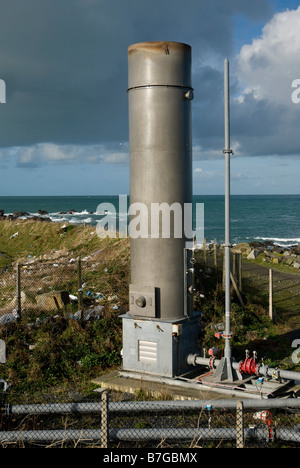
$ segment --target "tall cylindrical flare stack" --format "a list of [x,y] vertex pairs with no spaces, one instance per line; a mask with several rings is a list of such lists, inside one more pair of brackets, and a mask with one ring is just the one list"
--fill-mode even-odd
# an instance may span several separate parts
[[189,349],[194,349],[197,340],[199,315],[193,312],[193,271],[191,259],[192,251],[186,248],[188,241],[192,243],[192,119],[191,104],[193,97],[191,77],[191,46],[175,42],[145,42],[131,45],[128,50],[129,140],[130,144],[130,216],[131,282],[129,290],[129,313],[123,316],[123,365],[124,369],[172,377],[186,371],[186,357]]
[[[147,42],[130,46],[128,51],[129,77],[130,185],[130,204],[142,204],[147,209],[148,219],[146,224],[148,231],[144,237],[131,238],[131,291],[130,313],[135,316],[145,316],[160,319],[177,319],[191,313],[191,303],[188,309],[185,303],[184,278],[185,273],[184,260],[184,251],[186,239],[184,232],[183,219],[184,205],[192,202],[192,146],[191,123],[191,101],[193,94],[191,83],[191,49],[189,45],[172,42]],[[152,306],[139,307],[136,303],[136,296],[144,296],[153,293]],[[170,232],[163,232],[163,222],[169,223]],[[157,230],[155,225],[158,214],[161,207],[160,222]]]

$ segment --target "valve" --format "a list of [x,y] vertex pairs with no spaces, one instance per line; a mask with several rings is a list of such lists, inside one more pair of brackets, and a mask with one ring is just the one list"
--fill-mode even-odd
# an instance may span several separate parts
[[254,358],[246,357],[245,361],[241,361],[239,364],[239,372],[242,373],[250,375],[258,375],[258,364],[257,364],[255,359]]
[[218,351],[219,350],[215,347],[211,348],[209,350],[209,355],[215,357],[217,355]]
[[221,332],[217,332],[216,334],[215,332],[215,338],[219,340],[220,339],[222,338],[222,333]]

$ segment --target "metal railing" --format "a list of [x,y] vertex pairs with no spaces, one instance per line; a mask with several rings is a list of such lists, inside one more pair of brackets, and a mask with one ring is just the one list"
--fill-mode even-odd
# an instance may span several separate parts
[[288,447],[300,447],[300,403],[298,399],[272,400],[221,400],[205,401],[201,400],[179,401],[110,401],[108,393],[103,390],[99,401],[43,404],[13,404],[3,401],[1,407],[0,446],[5,447],[13,445],[30,447],[37,443],[45,447],[75,447],[89,446],[105,448],[170,448],[179,449],[207,447],[211,448]]

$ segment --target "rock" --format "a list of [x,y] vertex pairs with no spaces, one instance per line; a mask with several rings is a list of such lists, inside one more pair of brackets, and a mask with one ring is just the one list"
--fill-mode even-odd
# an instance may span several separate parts
[[0,210],[0,218],[3,218],[4,216],[4,210]]
[[300,264],[296,262],[295,262],[293,266],[295,267],[293,268],[300,269]]
[[36,212],[40,215],[48,215],[49,213],[45,210],[40,209]]
[[248,254],[247,259],[250,260],[255,260],[261,252],[258,249],[254,249]]
[[42,216],[33,216],[28,219],[34,221],[47,222],[51,222],[51,218]]
[[293,258],[289,258],[284,262],[288,265],[292,265],[294,261],[294,259]]
[[15,211],[13,214],[14,217],[16,218],[21,217],[25,217],[30,216],[30,213],[21,211]]
[[72,209],[68,211],[63,211],[59,212],[60,215],[71,214],[77,213],[76,212],[76,210],[74,209]]
[[279,259],[276,257],[273,258],[273,263],[275,264],[279,264]]
[[[31,305],[32,305],[33,301],[28,297],[24,291],[21,291],[20,297],[21,301],[21,308],[25,308]],[[8,304],[9,305],[5,308],[14,309],[17,307],[17,298],[16,297]]]
[[234,252],[240,253],[244,254],[249,255],[252,249],[248,243],[241,243],[237,244],[231,249],[233,253]]
[[295,247],[294,248],[294,252],[295,254],[300,255],[300,244],[299,244]]
[[37,303],[39,307],[45,311],[61,310],[62,309],[70,302],[69,295],[69,293],[65,291],[52,291],[52,292],[39,295],[36,298]]

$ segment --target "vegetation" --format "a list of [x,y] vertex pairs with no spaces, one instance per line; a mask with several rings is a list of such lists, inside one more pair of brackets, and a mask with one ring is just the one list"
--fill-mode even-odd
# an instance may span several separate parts
[[92,252],[111,243],[113,244],[113,240],[108,238],[100,240],[96,233],[95,227],[87,226],[64,225],[59,223],[53,223],[25,220],[18,220],[16,221],[0,221],[0,269],[6,266],[10,267],[15,260],[26,260],[29,258],[42,256],[50,253],[56,250],[63,252],[72,252],[73,256],[83,255],[87,255]]
[[[259,283],[262,279],[258,276],[255,280],[258,288],[254,288],[252,283],[244,281],[242,297],[245,306],[242,307],[233,287],[231,291],[231,330],[233,335],[232,342],[233,354],[236,360],[244,359],[246,349],[251,353],[257,351],[259,361],[263,359],[264,363],[273,367],[287,368],[291,370],[300,371],[300,366],[293,362],[291,358],[293,352],[292,343],[294,339],[300,337],[294,324],[299,323],[298,312],[291,305],[289,301],[283,301],[278,309],[275,320],[271,321],[269,317],[268,304],[268,296],[259,289]],[[225,294],[222,288],[222,271],[214,272],[210,270],[209,274],[205,273],[202,256],[198,254],[195,276],[198,291],[195,298],[195,307],[203,312],[203,335],[202,339],[203,347],[207,349],[217,345],[218,351],[218,357],[222,356],[224,342],[215,339],[215,333],[220,331],[220,327],[224,326]],[[201,299],[200,293],[205,296],[205,300]]]
[[0,335],[6,342],[8,350],[8,358],[7,363],[3,368],[1,377],[10,382],[14,391],[29,393],[40,392],[50,387],[58,387],[63,390],[69,387],[83,389],[88,387],[91,377],[98,375],[106,369],[120,364],[121,337],[119,319],[115,316],[106,314],[100,320],[89,323],[82,323],[72,320],[67,320],[62,317],[49,319],[43,326],[28,328],[24,322],[7,325],[1,328]]
[[[129,239],[98,238],[94,227],[70,226],[64,227],[60,224],[28,221],[13,222],[3,221],[0,224],[0,238],[2,255],[2,267],[9,270],[1,273],[3,278],[14,276],[17,260],[30,269],[30,276],[24,274],[26,270],[22,270],[22,288],[34,303],[37,288],[42,293],[46,291],[43,281],[43,276],[49,279],[50,285],[47,290],[65,290],[78,295],[77,256],[86,257],[87,261],[82,263],[82,280],[92,292],[101,291],[101,298],[96,300],[88,297],[85,288],[83,297],[84,309],[88,313],[91,307],[101,306],[101,317],[96,320],[85,320],[85,316],[77,316],[78,302],[67,304],[62,311],[42,311],[35,305],[26,303],[19,321],[0,326],[0,338],[5,341],[7,348],[7,361],[5,365],[0,365],[0,378],[7,380],[16,392],[26,392],[31,394],[52,388],[63,391],[67,388],[74,387],[83,391],[90,388],[91,377],[100,376],[106,369],[118,366],[121,362],[120,352],[122,347],[121,319],[118,317],[128,309]],[[6,304],[14,293],[15,279],[13,283],[2,289],[1,296]],[[15,232],[19,232],[18,236],[11,237]],[[70,259],[77,260],[70,265]]]
[[[23,262],[33,261],[35,265],[42,265],[56,254],[57,261],[63,260],[68,263],[79,255],[89,257],[89,262],[83,270],[83,279],[91,292],[101,292],[102,296],[96,302],[84,294],[85,305],[89,311],[91,306],[102,305],[101,318],[96,320],[88,320],[76,316],[77,304],[71,303],[61,312],[54,311],[42,313],[33,307],[26,307],[20,321],[0,326],[0,338],[5,341],[7,348],[7,363],[0,366],[0,377],[11,383],[14,391],[34,394],[50,388],[59,391],[74,387],[82,392],[89,391],[91,379],[121,364],[120,352],[122,347],[122,335],[120,315],[128,310],[129,260],[129,239],[98,238],[93,227],[70,226],[64,227],[60,224],[28,221],[0,221],[0,228],[0,268],[13,272],[17,259]],[[264,357],[266,364],[300,370],[290,361],[291,351],[290,327],[288,323],[274,323],[269,320],[264,299],[250,290],[243,291],[244,309],[232,290],[232,315],[233,351],[236,359],[244,359],[246,349],[257,351],[260,358]],[[203,347],[210,348],[216,344],[215,334],[224,319],[224,293],[220,284],[220,278],[212,274],[203,274],[199,258],[195,269],[197,292],[195,296],[195,309],[203,311]],[[52,289],[64,288],[75,295],[77,288],[77,277],[68,270],[61,276],[55,276],[53,269],[49,276],[53,276]],[[217,343],[220,357],[222,354],[222,340]],[[38,277],[34,277],[35,288],[38,284]],[[2,286],[1,295],[5,297],[5,290]],[[205,294],[205,299],[201,298],[200,293]],[[18,236],[11,237],[18,231]]]

